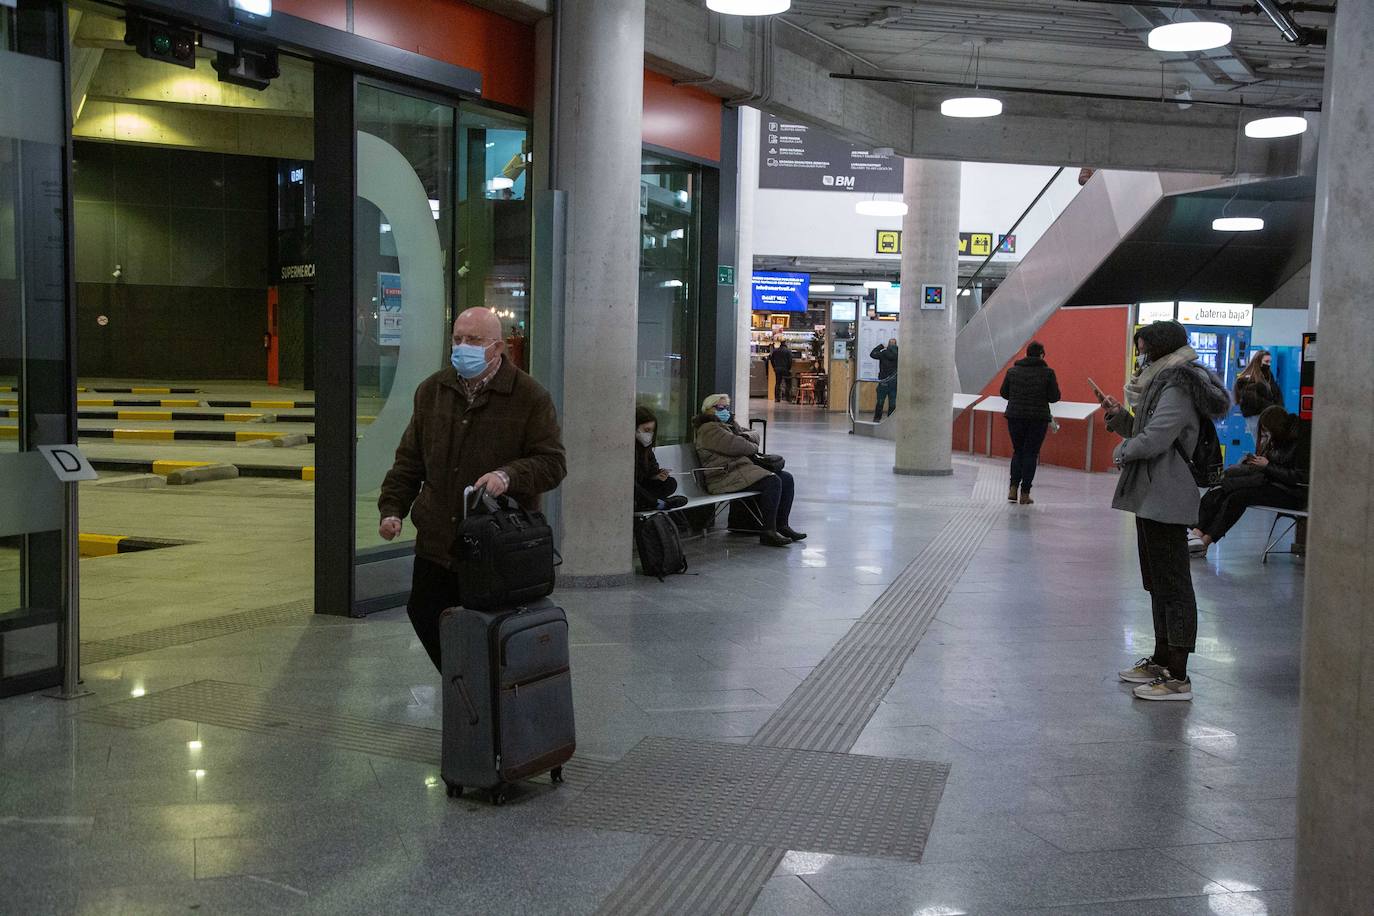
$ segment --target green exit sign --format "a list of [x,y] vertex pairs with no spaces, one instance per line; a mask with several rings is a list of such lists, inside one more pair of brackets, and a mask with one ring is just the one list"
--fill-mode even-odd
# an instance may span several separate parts
[[722,285],[735,285],[735,267],[730,265],[718,265],[718,283]]

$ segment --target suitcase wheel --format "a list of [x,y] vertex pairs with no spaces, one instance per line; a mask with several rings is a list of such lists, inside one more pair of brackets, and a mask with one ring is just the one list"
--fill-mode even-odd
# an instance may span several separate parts
[[556,784],[564,783],[563,772],[563,768],[561,766],[553,768],[550,772],[551,783]]
[[462,797],[465,788],[461,785],[453,783],[447,783],[447,796],[450,798],[457,798]]
[[504,805],[507,799],[507,787],[503,785],[499,785],[492,789],[490,794],[491,802],[494,806],[500,806]]

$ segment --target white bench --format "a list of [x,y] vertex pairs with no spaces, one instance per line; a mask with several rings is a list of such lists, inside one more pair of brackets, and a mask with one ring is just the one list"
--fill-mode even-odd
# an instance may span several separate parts
[[[1309,518],[1309,512],[1304,509],[1283,508],[1264,505],[1250,505],[1248,509],[1257,510],[1274,513],[1275,515],[1262,556],[1262,565],[1267,564],[1268,555],[1279,552],[1275,548],[1276,544],[1296,528],[1300,522]],[[1274,532],[1282,519],[1288,519],[1291,523],[1281,532],[1276,537]],[[1301,555],[1298,551],[1290,551]]]
[[[750,500],[760,495],[757,490],[750,490],[720,494],[712,494],[707,491],[705,483],[708,474],[721,471],[717,468],[697,468],[698,460],[694,446],[687,444],[670,446],[661,446],[654,448],[655,457],[661,467],[667,467],[678,482],[677,494],[687,499],[687,504],[668,510],[644,510],[634,512],[636,517],[645,517],[657,511],[679,511],[704,506],[715,506],[713,517],[727,504],[736,500]],[[750,514],[763,525],[755,504],[745,503]]]

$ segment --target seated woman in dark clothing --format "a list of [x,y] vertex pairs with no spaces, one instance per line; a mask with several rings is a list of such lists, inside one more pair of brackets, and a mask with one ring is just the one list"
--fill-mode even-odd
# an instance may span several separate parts
[[638,406],[636,410],[634,510],[639,511],[674,509],[686,505],[688,501],[685,497],[675,494],[678,486],[677,482],[671,475],[671,469],[660,468],[654,453],[656,441],[657,420],[655,414],[646,407]]
[[1227,469],[1222,485],[1213,488],[1202,497],[1197,528],[1189,532],[1189,548],[1194,557],[1205,557],[1209,546],[1218,541],[1237,523],[1248,506],[1259,505],[1296,509],[1305,508],[1309,481],[1310,441],[1305,427],[1296,416],[1276,405],[1265,408],[1259,416],[1257,454],[1245,457],[1240,464]]
[[733,419],[730,397],[726,394],[712,394],[703,401],[701,413],[693,421],[696,431],[694,440],[707,491],[715,495],[750,490],[759,491],[757,501],[763,529],[759,535],[759,543],[781,548],[806,538],[806,534],[790,527],[790,514],[795,492],[795,481],[787,470],[770,471],[756,463],[753,458],[760,452],[757,433],[741,428]]

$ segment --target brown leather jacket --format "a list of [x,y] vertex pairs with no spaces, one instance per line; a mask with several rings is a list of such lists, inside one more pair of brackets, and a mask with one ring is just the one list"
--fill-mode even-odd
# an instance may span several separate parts
[[556,487],[566,475],[566,463],[558,420],[550,395],[531,377],[503,358],[502,366],[470,405],[455,370],[449,366],[422,381],[415,394],[413,416],[397,449],[394,464],[383,482],[378,505],[382,517],[404,518],[409,511],[417,530],[416,555],[448,568],[462,506],[463,490],[489,471],[503,470],[510,479],[509,495],[528,509],[538,508],[540,494]]

